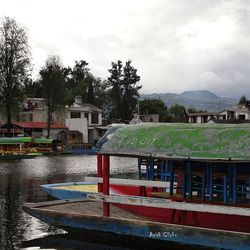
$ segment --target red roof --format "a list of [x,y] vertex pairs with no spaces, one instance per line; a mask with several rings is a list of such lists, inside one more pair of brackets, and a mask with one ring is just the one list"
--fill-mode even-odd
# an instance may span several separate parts
[[[14,125],[19,126],[23,128],[41,128],[46,129],[48,125],[47,126],[47,122],[13,122]],[[51,126],[52,129],[66,129],[68,128],[64,125],[57,123],[52,123]]]

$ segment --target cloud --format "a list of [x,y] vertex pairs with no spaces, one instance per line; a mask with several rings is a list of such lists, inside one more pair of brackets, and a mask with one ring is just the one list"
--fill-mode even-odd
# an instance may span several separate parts
[[69,3],[65,0],[44,1],[18,0],[10,0],[1,3],[0,16],[12,16],[20,23],[27,27],[31,46],[36,73],[43,64],[47,56],[53,53],[60,55],[65,65],[73,66],[75,60],[83,59],[87,61],[93,73],[102,78],[107,78],[111,61],[131,59],[141,78],[142,92],[146,93],[155,92],[180,92],[188,90],[208,89],[222,96],[238,96],[243,93],[250,96],[250,86],[248,82],[250,69],[250,37],[249,33],[250,23],[249,13],[250,9],[250,2],[242,0],[175,0],[139,0],[135,1],[97,0],[90,1],[84,0],[73,0]]

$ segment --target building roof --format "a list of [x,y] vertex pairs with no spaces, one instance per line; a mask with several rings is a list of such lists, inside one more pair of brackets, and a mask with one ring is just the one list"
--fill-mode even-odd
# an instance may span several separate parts
[[223,110],[217,113],[217,115],[218,115],[224,112],[231,112],[231,113],[236,111],[234,110],[232,110],[226,109],[224,110]]
[[96,111],[101,112],[101,109],[96,106],[95,106],[91,104],[87,103],[75,104],[75,103],[69,107],[69,110],[72,111],[76,110],[83,111]]
[[[13,126],[14,125],[24,128],[39,128],[46,129],[48,125],[47,122],[13,122]],[[52,123],[51,125],[51,129],[65,129],[68,128],[64,125],[57,123]]]

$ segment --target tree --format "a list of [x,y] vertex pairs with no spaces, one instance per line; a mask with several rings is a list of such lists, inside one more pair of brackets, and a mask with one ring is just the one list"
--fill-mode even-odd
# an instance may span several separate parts
[[207,113],[207,111],[205,110],[200,109],[196,109],[196,108],[191,106],[191,107],[188,108],[187,112],[190,113]]
[[27,78],[24,83],[23,91],[23,95],[27,97],[41,97],[43,94],[42,85],[41,87],[41,82],[38,80],[33,81],[31,78]]
[[8,133],[10,133],[12,114],[13,109],[18,106],[18,104],[22,95],[21,94],[22,85],[27,78],[30,72],[30,52],[28,44],[28,38],[25,29],[17,24],[15,20],[7,17],[5,17],[2,22],[2,26],[0,28],[0,93],[2,102],[4,106],[7,117],[7,123]]
[[138,101],[139,95],[138,91],[143,86],[137,86],[137,82],[141,81],[140,80],[140,76],[137,75],[137,70],[133,67],[131,65],[131,60],[127,61],[123,69],[124,74],[123,75],[123,96],[122,100],[123,108],[123,119],[126,120],[131,120],[132,116]]
[[51,56],[46,60],[45,65],[40,71],[41,80],[41,84],[43,92],[43,96],[45,100],[47,107],[48,125],[47,138],[51,137],[50,136],[50,132],[52,120],[52,116],[55,111],[59,110],[64,103],[65,89],[65,78],[64,69],[61,64],[60,58],[57,56]]
[[95,80],[94,76],[90,73],[90,69],[88,67],[87,68],[88,64],[85,60],[81,60],[79,61],[75,61],[75,65],[74,65],[73,69],[67,68],[65,68],[66,83],[67,95],[67,103],[69,104],[73,103],[74,99],[76,95],[81,95],[82,97],[83,102],[88,102],[92,104],[94,104],[94,100],[93,85]]
[[122,119],[123,121],[127,121],[131,119],[136,106],[139,95],[138,91],[142,86],[137,85],[141,77],[137,75],[137,70],[132,66],[130,60],[125,63],[124,67],[119,59],[117,63],[111,62],[112,67],[109,71],[111,75],[108,79],[110,83],[111,88],[112,110],[111,117],[114,119]]
[[111,96],[112,103],[112,107],[111,118],[114,119],[121,119],[123,115],[121,115],[122,109],[122,63],[119,59],[117,62],[118,63],[113,62],[111,63],[111,67],[112,67],[109,71],[111,75],[108,79],[109,82],[111,86],[110,96]]
[[245,95],[241,96],[240,101],[239,99],[239,104],[247,104],[247,99]]
[[184,106],[177,104],[176,104],[170,108],[169,111],[169,112],[171,116],[171,121],[174,122],[187,122],[188,117]]
[[167,107],[166,107],[164,102],[162,100],[158,99],[146,99],[139,102],[140,110],[140,114],[146,115],[149,114],[159,114],[159,121],[162,122],[170,121],[170,120]]

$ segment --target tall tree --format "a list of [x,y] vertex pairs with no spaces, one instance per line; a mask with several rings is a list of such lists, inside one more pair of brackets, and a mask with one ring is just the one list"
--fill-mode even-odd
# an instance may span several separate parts
[[111,74],[107,81],[109,81],[112,88],[110,93],[112,101],[112,107],[111,118],[114,119],[121,119],[123,115],[122,112],[122,81],[123,77],[122,72],[122,63],[119,59],[117,62],[118,63],[112,62],[111,65],[112,69],[109,69],[110,74]]
[[95,97],[94,99],[94,88],[93,84],[94,82],[94,78],[93,76],[89,74],[89,75],[86,80],[87,82],[88,87],[87,88],[86,102],[91,104],[95,104],[94,101]]
[[177,104],[173,105],[169,110],[169,112],[171,116],[171,121],[174,122],[186,122],[188,121],[188,117],[184,106]]
[[24,81],[24,85],[23,92],[24,96],[29,97],[41,97],[43,94],[42,89],[41,82],[38,80],[33,81],[31,78],[27,78],[25,82]]
[[[92,82],[90,81],[93,80],[93,76],[90,74],[87,61],[81,60],[79,61],[75,61],[75,64],[72,70],[69,68],[65,69],[65,73],[67,76],[66,80],[67,98],[67,102],[70,104],[74,102],[74,99],[76,95],[81,95],[83,99],[83,102],[86,102],[88,93],[89,86]],[[91,90],[91,85],[90,87],[90,92]]]
[[132,116],[138,101],[139,95],[138,91],[143,86],[138,86],[137,84],[140,80],[140,76],[137,75],[137,69],[136,69],[132,66],[131,65],[131,60],[127,61],[123,69],[123,78],[122,87],[124,92],[123,93],[122,103],[123,105],[123,119],[126,120],[131,120]]
[[27,78],[30,72],[30,52],[28,44],[28,38],[26,32],[24,28],[17,24],[15,20],[8,17],[5,17],[2,22],[2,26],[0,28],[0,91],[1,99],[5,108],[7,119],[7,127],[10,134],[12,115],[13,108],[14,109],[20,100],[21,94],[21,89],[22,85]]
[[247,104],[247,99],[245,95],[244,95],[240,97],[239,104]]
[[50,133],[52,120],[52,116],[55,111],[59,110],[64,103],[65,89],[65,78],[64,69],[58,56],[51,56],[46,60],[45,65],[40,71],[41,80],[41,84],[43,91],[43,96],[44,96],[48,111],[47,112],[48,127],[47,138],[51,137],[50,136]]
[[167,107],[163,101],[159,99],[146,99],[139,102],[140,112],[140,114],[146,115],[149,114],[159,114],[159,121],[161,122],[165,122],[170,121],[170,117],[169,116]]
[[109,71],[111,75],[108,79],[110,83],[111,87],[112,109],[111,117],[114,119],[122,119],[123,121],[127,121],[131,119],[136,106],[139,95],[138,91],[142,86],[137,85],[141,77],[137,75],[137,70],[131,64],[130,60],[125,63],[124,67],[119,59],[116,63],[112,62],[111,64],[112,68]]

